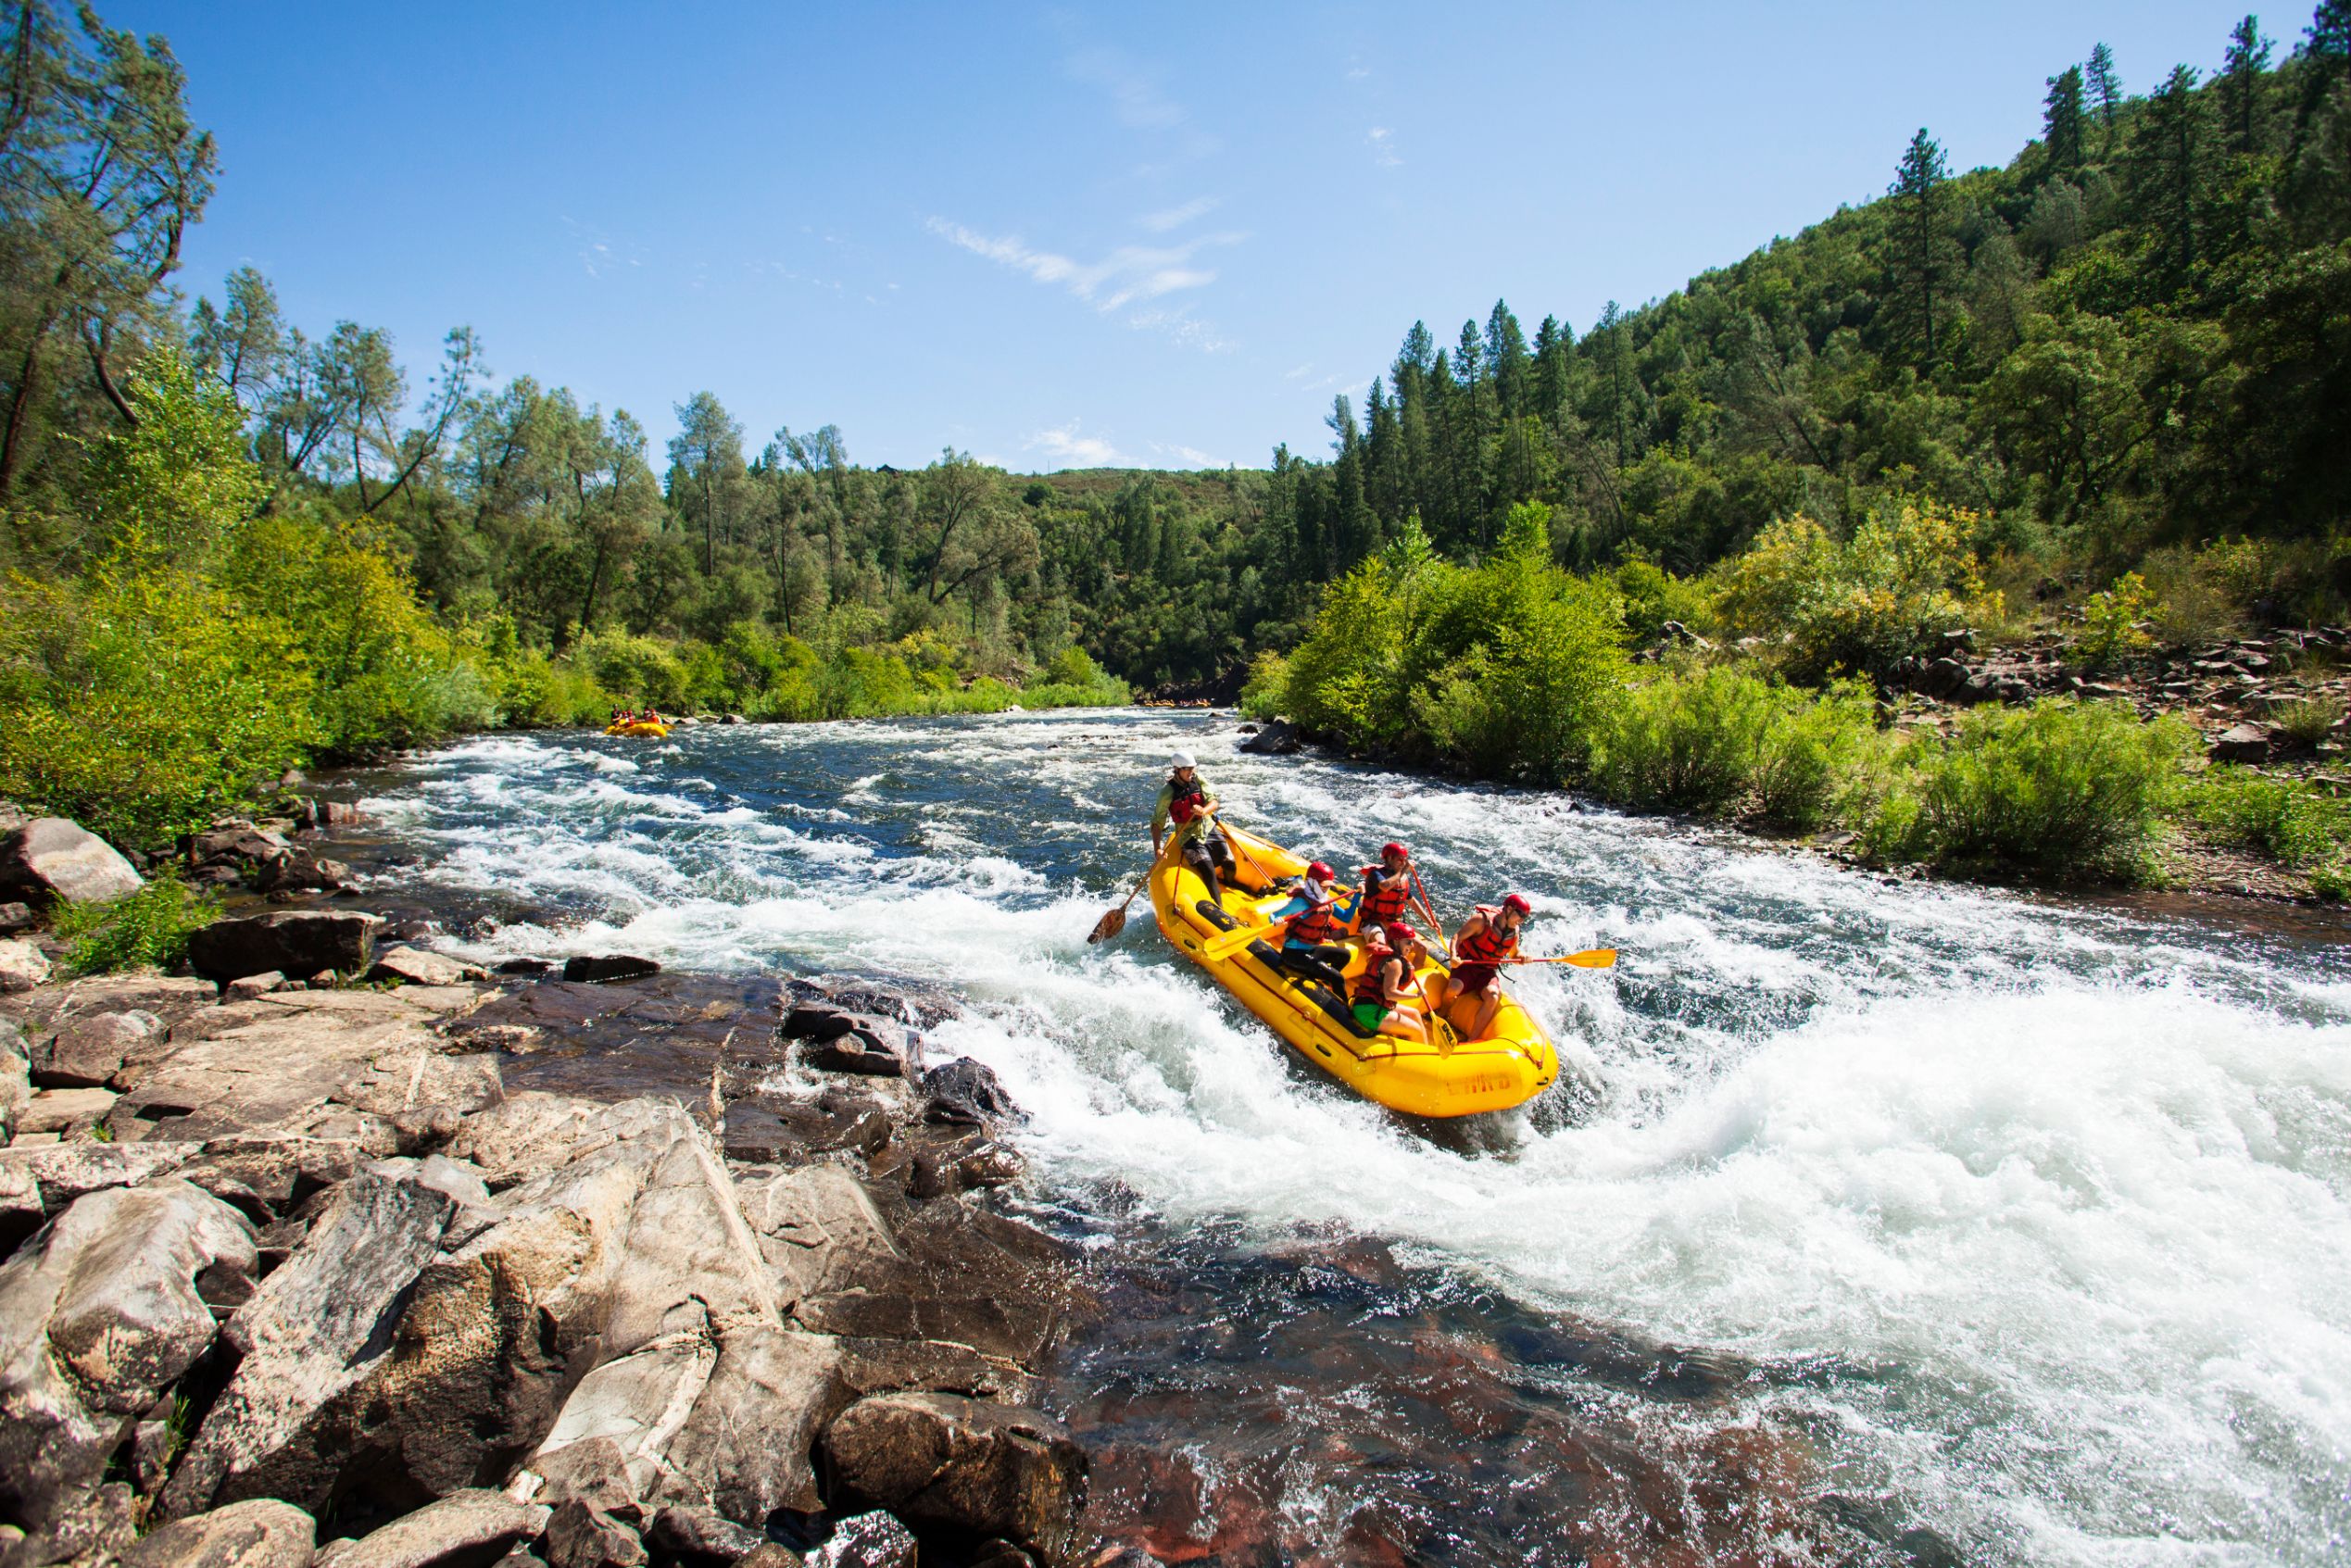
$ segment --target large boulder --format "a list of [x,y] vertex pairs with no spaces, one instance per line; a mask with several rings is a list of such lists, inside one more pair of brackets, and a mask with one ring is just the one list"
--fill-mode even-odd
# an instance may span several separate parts
[[318,1568],[468,1568],[495,1562],[509,1549],[545,1530],[551,1512],[546,1506],[519,1503],[499,1492],[481,1487],[457,1491],[358,1538],[332,1544],[318,1555]]
[[188,958],[196,973],[220,983],[275,970],[291,975],[309,975],[324,971],[358,974],[370,970],[374,936],[384,922],[379,916],[349,910],[292,910],[217,922],[192,934]]
[[1291,755],[1300,751],[1303,744],[1302,736],[1295,725],[1285,720],[1276,719],[1263,726],[1259,731],[1242,742],[1238,748],[1242,752],[1253,755]]
[[248,1280],[258,1261],[254,1232],[236,1211],[186,1183],[166,1180],[133,1188],[112,1188],[80,1198],[0,1270],[0,1513],[40,1528],[82,1508],[134,1423],[214,1343],[216,1320],[207,1298]]
[[1018,1107],[995,1073],[985,1064],[968,1057],[960,1057],[924,1072],[920,1082],[925,1120],[936,1123],[983,1125],[994,1120],[1019,1116]]
[[164,1512],[176,1517],[247,1497],[269,1496],[321,1506],[332,1495],[335,1457],[308,1437],[310,1424],[335,1398],[361,1379],[388,1348],[409,1287],[434,1254],[458,1204],[441,1191],[362,1172],[335,1189],[294,1255],[266,1278],[224,1330],[242,1359],[163,1493]]
[[103,840],[67,819],[51,817],[32,820],[0,838],[0,895],[24,897],[32,902],[60,901],[78,904],[107,902],[139,891],[145,882],[123,856]]
[[837,1512],[861,1506],[884,1508],[924,1536],[936,1537],[951,1549],[968,1549],[988,1539],[1008,1539],[1049,1562],[1063,1562],[1077,1542],[1077,1523],[1086,1497],[1087,1462],[1083,1452],[1062,1425],[1040,1412],[942,1394],[899,1393],[871,1396],[849,1407],[827,1429],[822,1441],[830,1504]]
[[314,1552],[315,1525],[310,1514],[276,1499],[254,1499],[168,1524],[139,1539],[121,1552],[120,1568],[309,1568]]

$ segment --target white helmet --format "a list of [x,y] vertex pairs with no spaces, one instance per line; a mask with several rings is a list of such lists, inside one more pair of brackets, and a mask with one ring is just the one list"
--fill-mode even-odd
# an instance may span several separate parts
[[1193,754],[1186,750],[1177,750],[1173,754],[1172,766],[1177,769],[1186,769],[1197,767]]

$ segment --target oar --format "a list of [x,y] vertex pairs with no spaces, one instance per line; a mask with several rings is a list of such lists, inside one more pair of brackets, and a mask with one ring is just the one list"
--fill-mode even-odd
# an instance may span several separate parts
[[1246,947],[1251,943],[1282,927],[1284,922],[1277,921],[1262,926],[1245,927],[1216,936],[1201,947],[1201,955],[1202,959],[1212,960],[1224,959]]
[[1130,892],[1124,903],[1105,913],[1094,927],[1087,939],[1089,945],[1102,942],[1114,938],[1122,932],[1126,922],[1128,909],[1149,882],[1150,872],[1147,872],[1144,876]]
[[1563,963],[1590,969],[1614,967],[1617,957],[1617,950],[1604,948],[1588,950],[1569,955],[1552,957],[1515,957],[1496,960],[1502,965],[1515,965]]
[[1409,871],[1414,889],[1421,899],[1422,910],[1431,923],[1440,947],[1448,943],[1441,922],[1435,909],[1433,897],[1427,891],[1417,869],[1417,864],[1413,864]]

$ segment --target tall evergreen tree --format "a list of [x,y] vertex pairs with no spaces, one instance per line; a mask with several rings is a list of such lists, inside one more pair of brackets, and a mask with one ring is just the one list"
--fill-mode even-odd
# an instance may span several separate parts
[[1893,314],[1899,335],[1916,346],[1921,368],[1931,368],[1937,358],[1937,318],[1943,306],[1955,259],[1955,246],[1948,233],[1944,210],[1948,169],[1943,150],[1922,126],[1908,145],[1889,191],[1894,206],[1892,222],[1892,268],[1894,277]]
[[2087,64],[2086,79],[2091,107],[2102,130],[2101,151],[2108,150],[2119,108],[2125,96],[2110,47],[2101,41],[2093,48]]
[[2060,74],[2046,80],[2048,90],[2044,102],[2043,144],[2046,168],[2052,175],[2061,175],[2078,169],[2082,162],[2084,113],[2082,74],[2079,66],[2069,66]]
[[1566,408],[1573,358],[1574,336],[1571,329],[1548,314],[1540,325],[1534,342],[1534,411],[1555,432]]
[[1493,379],[1500,414],[1505,422],[1526,412],[1528,345],[1519,322],[1502,300],[1497,299],[1485,328],[1485,360],[1488,374]]
[[2204,98],[2197,93],[2197,72],[2184,64],[2177,66],[2148,100],[2139,127],[2132,190],[2140,216],[2160,237],[2160,251],[2175,286],[2185,282],[2197,261],[2198,222],[2206,177]]
[[2219,87],[2230,151],[2244,157],[2258,151],[2257,126],[2260,77],[2268,69],[2273,43],[2260,33],[2257,16],[2248,14],[2232,29]]

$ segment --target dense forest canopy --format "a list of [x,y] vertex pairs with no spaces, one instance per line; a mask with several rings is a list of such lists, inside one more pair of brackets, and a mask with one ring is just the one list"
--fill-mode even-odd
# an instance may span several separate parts
[[1611,305],[1581,332],[1548,316],[1529,333],[1504,303],[1447,342],[1417,323],[1361,404],[1336,400],[1326,458],[1275,451],[1268,470],[1012,476],[950,449],[919,471],[858,465],[839,429],[747,431],[711,390],[679,396],[676,436],[654,451],[638,419],[526,377],[493,383],[490,346],[457,327],[430,368],[404,361],[379,328],[287,320],[269,280],[247,268],[190,302],[173,282],[182,235],[203,217],[215,161],[169,46],[37,0],[10,9],[0,125],[0,566],[36,575],[89,569],[116,546],[119,522],[98,507],[89,455],[140,418],[126,381],[158,350],[175,350],[237,415],[264,514],[364,534],[396,559],[442,621],[560,659],[601,636],[839,649],[899,646],[902,663],[1022,681],[1074,646],[1138,683],[1211,678],[1303,635],[1323,584],[1394,542],[1414,517],[1438,553],[1471,562],[1494,550],[1512,506],[1546,502],[1557,562],[1582,571],[1638,558],[1688,574],[1736,555],[1771,522],[1801,514],[1840,533],[1890,496],[1930,495],[1976,515],[1979,549],[2098,583],[2152,548],[2238,533],[2292,545],[2279,602],[2342,597],[2351,430],[2351,0],[2327,0],[2289,47],[2243,19],[2209,75],[2184,64],[2132,97],[2105,45],[2049,76],[2043,133],[2005,167],[1954,174],[1927,130],[1898,153],[1888,192],[1632,311]]

